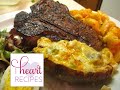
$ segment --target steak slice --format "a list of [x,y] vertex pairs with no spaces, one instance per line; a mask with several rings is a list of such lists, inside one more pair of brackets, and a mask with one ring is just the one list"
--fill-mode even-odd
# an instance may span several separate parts
[[[47,37],[55,41],[64,39],[65,40],[71,40],[76,39],[87,44],[97,50],[101,50],[102,48],[102,42],[99,37],[95,30],[94,30],[89,26],[80,21],[75,20],[70,14],[68,9],[65,5],[58,3],[60,2],[55,2],[52,0],[40,0],[39,2],[32,6],[31,7],[31,13],[21,12],[16,15],[14,22],[14,29],[12,29],[10,33],[12,36],[8,37],[6,42],[9,43],[9,41],[12,41],[13,44],[18,47],[28,50],[32,50],[32,48],[36,46],[37,43],[36,43],[39,38],[43,36]],[[19,43],[15,44],[16,40],[15,42],[14,37],[15,36],[17,35],[23,38],[21,38],[21,43]]]
[[42,20],[47,22],[54,26],[59,28],[65,32],[69,33],[77,37],[76,39],[83,42],[96,49],[97,50],[101,50],[102,46],[102,42],[101,42],[99,37],[98,36],[98,35],[95,30],[92,29],[92,28],[81,21],[78,21],[73,18],[70,14],[68,9],[65,5],[58,3],[60,2],[55,2],[52,0],[41,0],[40,2],[35,4],[36,5],[31,6],[31,10],[32,10],[33,17],[39,17],[39,19],[43,19]]

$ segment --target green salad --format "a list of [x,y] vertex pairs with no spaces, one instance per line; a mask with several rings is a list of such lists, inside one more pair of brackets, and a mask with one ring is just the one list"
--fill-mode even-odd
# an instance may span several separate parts
[[3,29],[5,30],[1,30],[0,33],[0,60],[5,62],[9,65],[10,64],[9,60],[10,58],[10,54],[13,53],[22,53],[24,52],[20,49],[16,47],[14,51],[9,51],[5,50],[5,40],[6,36],[10,33],[7,32],[7,29]]

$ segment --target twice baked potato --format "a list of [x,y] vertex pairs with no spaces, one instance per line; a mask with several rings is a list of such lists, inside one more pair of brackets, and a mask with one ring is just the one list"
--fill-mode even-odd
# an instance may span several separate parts
[[114,60],[112,53],[108,50],[110,49],[105,48],[99,52],[94,49],[91,47],[90,47],[84,43],[82,43],[76,40],[70,41],[65,40],[61,40],[56,42],[52,42],[50,39],[43,37],[42,37],[38,40],[37,45],[37,47],[36,47],[32,50],[36,53],[43,53],[44,55],[45,61],[45,72],[48,72],[56,77],[69,82],[94,82],[106,80],[111,77],[112,73],[117,65],[117,64]]

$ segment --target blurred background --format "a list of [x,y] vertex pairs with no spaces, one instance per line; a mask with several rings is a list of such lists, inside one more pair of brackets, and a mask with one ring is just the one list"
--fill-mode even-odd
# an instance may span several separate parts
[[74,0],[76,1],[82,5],[87,8],[91,8],[93,10],[100,10],[115,18],[120,21],[120,9],[119,11],[120,0]]
[[[82,5],[83,6],[87,8],[89,8],[93,10],[100,10],[115,18],[120,21],[120,15],[119,8],[120,0],[74,0],[75,1]],[[24,9],[27,7],[28,7],[38,1],[38,0],[0,0],[0,14],[5,14],[6,12],[10,12],[19,10]],[[71,2],[69,1],[74,1],[72,0],[63,0],[65,2],[69,4]],[[4,2],[6,1],[8,5],[9,4],[14,4],[12,5],[4,6]],[[58,0],[61,1],[62,1],[62,0]]]
[[103,2],[101,6],[101,9],[99,9],[105,12],[109,15],[119,20],[120,22],[120,0],[103,0]]

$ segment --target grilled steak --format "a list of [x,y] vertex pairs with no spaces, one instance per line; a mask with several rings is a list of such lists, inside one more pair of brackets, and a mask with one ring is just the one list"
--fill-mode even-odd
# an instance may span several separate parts
[[[61,40],[61,39],[70,40],[76,39],[87,44],[97,50],[101,50],[102,48],[102,43],[98,35],[95,30],[94,30],[89,26],[80,21],[75,20],[70,14],[68,9],[65,5],[58,3],[60,2],[55,2],[52,0],[40,0],[39,2],[32,6],[31,7],[31,13],[21,12],[16,15],[14,22],[14,29],[12,29],[10,33],[12,35],[7,38],[7,43],[6,45],[9,46],[8,44],[11,43],[18,47],[23,49],[24,50],[30,50],[37,45],[36,44],[36,43],[38,39],[39,38],[43,36],[47,37],[54,41]],[[21,41],[16,41],[16,35],[18,35],[20,37]],[[9,50],[9,47],[8,48]]]

